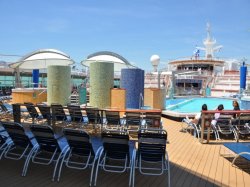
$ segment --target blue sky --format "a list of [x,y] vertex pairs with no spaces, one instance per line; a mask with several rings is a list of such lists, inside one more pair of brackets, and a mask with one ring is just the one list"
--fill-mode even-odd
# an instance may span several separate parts
[[[203,46],[202,42],[206,35],[206,24],[208,21],[211,25],[213,37],[217,40],[217,45],[223,45],[223,49],[215,55],[219,57],[241,59],[245,56],[250,64],[250,0],[10,0],[9,0],[0,0],[0,54],[13,54],[24,55],[38,49],[49,48],[57,49],[68,54],[78,63],[83,60],[90,54],[100,51],[110,51],[118,53],[139,67],[146,70],[151,70],[150,57],[154,54],[158,54],[161,59],[161,67],[169,60],[192,55],[196,45]],[[1,61],[4,57],[0,56]]]

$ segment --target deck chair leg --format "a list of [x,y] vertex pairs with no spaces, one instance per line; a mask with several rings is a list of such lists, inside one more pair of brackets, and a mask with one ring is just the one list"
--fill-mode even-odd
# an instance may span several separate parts
[[52,180],[53,182],[56,175],[56,172],[58,167],[58,163],[59,165],[60,161],[63,162],[63,160],[61,160],[65,158],[64,157],[69,149],[69,147],[67,146],[65,146],[59,155],[57,160],[56,163],[55,167],[54,168]]
[[134,172],[135,162],[136,150],[133,150],[132,159],[130,168],[130,172],[129,185],[129,186],[133,185],[131,186],[134,187],[133,178]]
[[133,168],[132,182],[132,187],[134,187],[135,179],[135,169],[137,161],[136,158],[136,154],[135,156],[134,160],[135,158]]
[[168,160],[167,161],[168,173],[167,172],[168,176],[168,187],[172,186],[171,185],[170,180],[170,169],[169,158],[167,158]]
[[216,127],[217,126],[211,126],[213,127],[216,140],[220,140],[219,132],[218,131]]
[[103,150],[101,147],[97,150],[96,155],[93,162],[91,170],[91,173],[89,186],[92,186],[93,176],[96,163],[97,159],[98,161],[99,155],[100,154],[104,151]]
[[95,177],[94,182],[94,186],[96,186],[97,179],[98,175],[99,166],[102,154],[103,154],[103,150],[102,150],[99,156],[96,168]]
[[0,147],[0,151],[1,149],[2,151],[0,155],[0,161],[5,152],[9,145],[10,147],[11,144],[8,145],[8,142],[6,142]]
[[52,175],[52,180],[53,182],[56,175],[58,166],[58,164],[61,162],[59,161],[64,162],[60,160],[63,158],[61,158],[63,154],[63,152],[61,152],[58,158],[54,167],[53,176]]
[[238,135],[237,132],[233,129],[234,138],[237,142],[239,138],[238,139]]
[[96,162],[96,158],[94,158],[94,161],[91,169],[91,173],[89,186],[92,186],[93,176]]
[[[61,174],[62,168],[62,166],[64,162],[65,158],[70,150],[69,148],[64,155],[60,164],[59,167],[57,178],[58,183],[59,182]],[[54,181],[54,180],[56,173],[55,174],[54,172],[52,181]]]
[[246,154],[250,155],[250,153],[248,152],[242,152],[238,154],[237,154],[233,160],[231,165],[233,166],[235,162],[238,157],[244,154]]
[[33,155],[33,152],[34,154],[37,150],[38,152],[38,147],[36,146],[33,148],[32,149],[26,159],[25,162],[22,173],[22,176],[26,176],[29,164],[31,159]]

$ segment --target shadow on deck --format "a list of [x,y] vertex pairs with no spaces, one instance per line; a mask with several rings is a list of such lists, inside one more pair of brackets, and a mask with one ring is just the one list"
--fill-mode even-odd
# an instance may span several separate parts
[[[47,186],[51,187],[56,186],[72,186],[76,187],[79,186],[84,187],[89,185],[90,170],[79,171],[66,168],[63,169],[61,178],[59,182],[51,182],[53,167],[51,166],[46,166],[34,164],[31,163],[29,170],[26,177],[22,177],[21,173],[24,161],[17,161],[2,159],[0,162],[0,176],[1,186],[13,186],[11,187],[20,186],[34,186],[38,187]],[[171,186],[192,186],[193,180],[201,184],[206,184],[206,186],[219,186],[197,176],[196,176],[188,171],[181,167],[171,163]],[[98,177],[97,186],[108,187],[122,187],[128,186],[129,173],[121,174],[117,174],[104,172],[100,171],[100,175]],[[145,187],[156,186],[166,186],[167,182],[167,178],[166,175],[158,176],[144,176],[136,172],[136,176],[135,186],[141,186]],[[184,180],[179,180],[179,175],[184,175],[188,178],[192,179],[192,181]]]

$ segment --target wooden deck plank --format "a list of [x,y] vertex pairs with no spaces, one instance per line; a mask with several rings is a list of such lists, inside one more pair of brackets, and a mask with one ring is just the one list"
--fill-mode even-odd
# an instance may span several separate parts
[[246,187],[249,187],[250,185],[250,174],[245,172],[242,172],[242,175],[244,179],[244,183],[242,184]]
[[231,165],[230,166],[228,160],[224,159],[223,160],[223,164],[222,179],[222,185],[225,186],[229,186],[229,176],[230,178],[229,173],[230,169]]
[[204,151],[200,149],[195,146],[195,150],[198,150],[193,154],[192,159],[189,166],[188,164],[186,167],[189,168],[190,171],[192,171],[192,174],[191,172],[186,175],[185,176],[185,180],[184,180],[182,185],[191,186],[192,183],[194,178],[192,176],[194,172],[195,174],[196,169],[199,165],[199,161],[198,163],[197,161],[203,153],[201,152]]
[[196,175],[199,176],[198,180],[193,180],[192,185],[193,186],[199,186],[200,181],[202,178],[202,173],[204,169],[206,166],[207,159],[208,159],[210,155],[209,154],[211,147],[206,145],[202,145],[204,146],[201,148],[205,149],[205,152],[203,156],[200,160],[200,162],[199,166],[196,171]]
[[211,167],[215,158],[215,153],[216,155],[215,150],[216,146],[211,145],[211,147],[209,153],[209,157],[208,155],[207,160],[204,166],[202,173],[202,178],[205,180],[200,180],[199,185],[200,186],[210,186],[210,182],[209,175],[210,172],[214,172],[212,168]]
[[[193,144],[189,144],[189,147],[187,147],[187,153],[186,151],[183,155],[182,153],[182,158],[181,162],[177,163],[180,165],[184,168],[188,168],[187,164],[191,164],[191,160],[193,156],[193,155],[195,152],[196,151],[194,150],[199,151]],[[176,178],[177,177],[178,179],[176,185],[179,186],[183,185],[183,181],[185,181],[185,175],[188,173],[183,171],[185,170],[182,171],[182,172],[178,172]],[[179,176],[178,174],[179,173]]]
[[218,154],[220,148],[219,146],[215,146],[214,155],[213,153],[213,157],[212,161],[213,160],[211,164],[208,176],[207,175],[208,181],[209,181],[213,183],[213,186],[216,186],[220,184],[218,183],[216,183],[215,179],[214,181],[216,174],[218,162],[218,159],[216,154]]
[[[176,150],[170,155],[170,160],[174,162],[176,166],[180,166],[183,161],[187,155],[189,155],[188,152],[192,145],[190,143],[188,148],[187,146],[185,150],[186,151],[180,150],[183,149],[183,142],[187,141],[188,136],[189,136],[188,134],[184,134],[181,138],[180,136],[181,142],[179,139],[179,143],[178,146],[173,146],[175,147],[171,148]],[[180,174],[181,176],[181,172],[179,172],[179,167],[173,167],[172,172],[171,170],[172,175],[176,176],[177,177],[173,178],[177,180],[172,180],[172,184],[175,185],[178,183],[179,179]]]

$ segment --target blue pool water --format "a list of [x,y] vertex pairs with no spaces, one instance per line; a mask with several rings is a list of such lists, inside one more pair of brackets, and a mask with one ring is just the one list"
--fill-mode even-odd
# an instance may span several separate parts
[[233,109],[232,102],[234,100],[229,99],[217,98],[183,98],[181,99],[174,99],[166,100],[166,109],[169,110],[176,112],[183,113],[195,113],[200,112],[201,108],[203,104],[207,104],[208,108],[208,110],[215,110],[219,104],[223,104],[224,106],[224,110],[231,110]]

